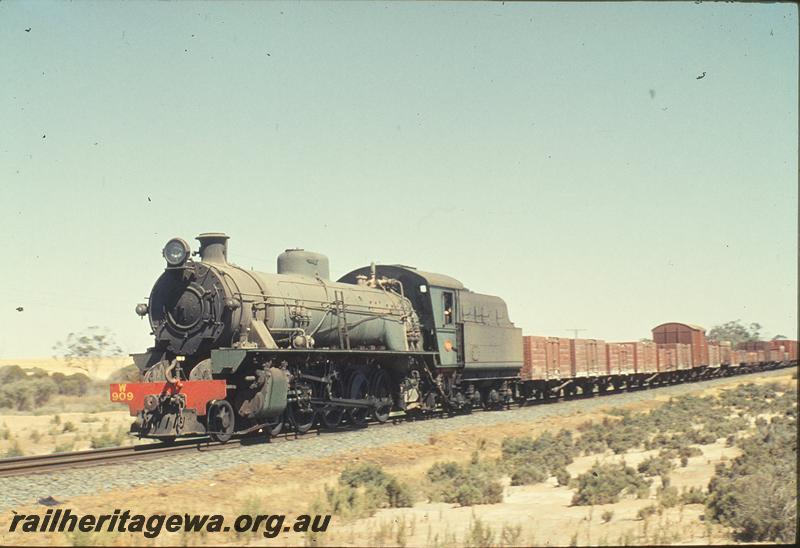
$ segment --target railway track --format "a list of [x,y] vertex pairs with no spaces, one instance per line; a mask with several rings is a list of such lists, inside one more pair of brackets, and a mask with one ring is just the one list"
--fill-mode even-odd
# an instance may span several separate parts
[[[166,443],[153,443],[130,446],[106,448],[73,452],[19,457],[0,459],[0,477],[8,477],[52,472],[60,470],[91,467],[157,458],[178,453],[207,452],[263,443],[282,443],[305,437],[327,436],[349,431],[362,429],[367,427],[346,426],[332,430],[320,429],[304,435],[288,432],[269,438],[263,435],[234,438],[226,443],[215,442],[207,438],[195,438]],[[447,415],[439,410],[422,417],[397,417],[384,423],[373,422],[368,425],[370,429],[390,427],[399,422],[441,417]],[[611,391],[593,396],[611,396],[646,388],[638,387],[631,390]],[[731,376],[737,376],[772,370],[779,368],[770,368],[744,372]],[[578,395],[562,399],[569,400],[588,399],[588,396]],[[719,377],[690,381],[693,383],[700,383],[721,378]],[[556,400],[541,400],[536,403],[552,403]],[[476,410],[473,412],[490,412],[492,411]]]
[[231,440],[227,445],[205,439],[191,439],[170,443],[157,443],[105,448],[72,452],[9,458],[0,460],[0,477],[6,477],[56,471],[62,469],[71,469],[110,464],[115,464],[130,460],[142,460],[180,452],[210,451],[239,446],[242,440]]

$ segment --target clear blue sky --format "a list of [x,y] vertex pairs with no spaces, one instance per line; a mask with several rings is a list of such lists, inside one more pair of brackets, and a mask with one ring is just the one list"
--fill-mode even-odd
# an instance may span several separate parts
[[4,239],[0,297],[0,358],[48,356],[53,343],[89,325],[108,326],[128,353],[144,350],[151,341],[147,324],[133,313],[163,268],[161,248],[172,235],[190,239],[203,230],[229,233],[231,261],[271,272],[282,249],[298,246],[328,254],[334,277],[372,261],[407,264],[452,275],[473,290],[500,295],[508,302],[513,320],[529,334],[568,336],[567,328],[587,328],[581,335],[622,341],[648,336],[652,325],[675,320],[710,326],[732,319],[762,322],[767,335],[797,336],[798,15],[792,4],[654,3],[582,4],[554,3],[214,3],[18,2],[0,1],[0,233]]

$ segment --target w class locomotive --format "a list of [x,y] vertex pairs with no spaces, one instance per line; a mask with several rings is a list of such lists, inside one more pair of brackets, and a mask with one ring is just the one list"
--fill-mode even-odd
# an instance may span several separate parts
[[277,258],[277,274],[255,272],[228,262],[228,236],[219,232],[199,234],[199,251],[193,254],[187,242],[179,238],[169,240],[162,251],[167,265],[152,289],[148,302],[137,305],[136,313],[149,319],[155,341],[153,347],[133,357],[144,382],[111,385],[111,400],[127,403],[136,420],[131,428],[142,437],[165,439],[204,435],[223,442],[236,435],[260,431],[275,435],[286,427],[303,434],[316,424],[330,430],[346,423],[364,427],[371,419],[384,422],[395,414],[429,413],[435,410],[467,412],[474,407],[502,407],[513,401],[522,363],[522,333],[509,319],[506,303],[498,297],[474,293],[451,277],[400,265],[372,265],[354,270],[336,282],[330,281],[328,257],[300,249],[288,249]]

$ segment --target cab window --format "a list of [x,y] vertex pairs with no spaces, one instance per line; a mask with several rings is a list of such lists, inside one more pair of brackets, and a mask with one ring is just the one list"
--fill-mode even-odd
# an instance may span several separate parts
[[443,292],[443,311],[444,325],[451,325],[454,323],[453,314],[453,293],[447,292]]

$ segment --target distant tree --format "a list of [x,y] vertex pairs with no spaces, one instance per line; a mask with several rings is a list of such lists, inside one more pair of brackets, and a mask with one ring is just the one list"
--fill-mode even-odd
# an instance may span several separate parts
[[783,335],[779,334],[777,335],[776,335],[770,340],[780,340],[787,339],[787,337]]
[[649,343],[653,342],[653,340],[649,338],[641,338],[640,337],[639,342],[644,342]]
[[762,329],[762,325],[755,322],[751,323],[747,326],[743,325],[740,319],[727,322],[721,325],[714,326],[708,331],[707,336],[709,339],[721,341],[730,341],[735,348],[739,343],[757,341],[761,340],[760,330]]
[[89,367],[96,369],[100,359],[110,357],[122,355],[122,350],[116,342],[113,335],[108,329],[97,326],[91,326],[81,333],[69,333],[65,341],[58,342],[53,348],[57,355],[64,358],[68,365],[89,372]]

